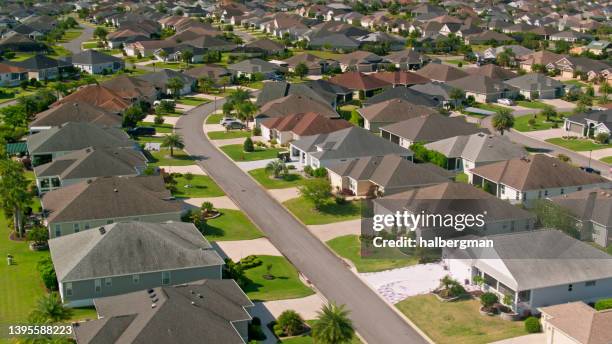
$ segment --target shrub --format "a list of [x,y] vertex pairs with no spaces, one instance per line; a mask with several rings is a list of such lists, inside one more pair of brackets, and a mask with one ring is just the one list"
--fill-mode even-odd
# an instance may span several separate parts
[[571,162],[571,158],[568,156],[564,154],[561,154],[561,153],[557,155],[557,157],[560,161],[567,162]]
[[154,123],[157,125],[162,125],[165,121],[164,117],[161,115],[159,114],[154,117]]
[[293,310],[287,310],[280,314],[277,320],[277,324],[282,330],[282,332],[288,336],[294,336],[300,333],[304,330],[304,321],[298,313]]
[[245,270],[253,268],[262,265],[262,261],[255,255],[249,255],[249,256],[242,258],[238,263],[243,270]]
[[525,327],[525,330],[529,333],[537,333],[541,332],[541,325],[539,319],[535,317],[531,316],[526,319],[524,323]]
[[609,299],[604,299],[598,300],[595,304],[595,309],[599,311],[601,310],[612,309],[612,298],[607,298]]
[[483,293],[480,297],[480,300],[483,307],[487,308],[491,308],[494,304],[498,302],[499,300],[498,296],[496,294],[489,292],[485,292],[487,293]]
[[603,133],[598,133],[595,137],[595,141],[600,144],[604,144],[608,142],[609,138],[609,134],[605,133],[601,132]]
[[246,152],[253,152],[254,150],[254,145],[252,139],[249,137],[247,137],[244,142],[243,146],[243,150]]
[[312,172],[312,176],[319,178],[326,177],[327,175],[327,171],[324,167],[320,167],[318,168],[313,170]]
[[308,165],[303,168],[304,173],[310,176],[312,176],[313,172],[313,168],[310,166]]
[[341,195],[336,195],[334,198],[335,203],[338,205],[343,205],[347,203],[347,201],[345,197]]
[[40,260],[37,265],[37,269],[41,275],[41,277],[46,288],[50,290],[57,290],[57,280],[56,273],[52,261],[50,257],[47,257]]
[[255,136],[261,136],[261,128],[259,127],[255,127],[253,130],[253,131],[252,135]]

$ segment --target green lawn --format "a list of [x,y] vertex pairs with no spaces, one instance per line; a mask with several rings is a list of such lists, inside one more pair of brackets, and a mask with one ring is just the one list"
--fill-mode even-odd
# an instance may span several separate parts
[[80,29],[72,29],[66,30],[60,41],[65,43],[73,40],[77,38],[81,35],[82,31],[82,29],[78,28]]
[[411,297],[397,304],[396,307],[410,319],[434,341],[439,344],[482,344],[527,334],[524,328],[523,322],[514,322],[502,320],[495,316],[483,316],[479,314],[480,302],[475,300],[464,300],[453,302],[440,302],[432,294]]
[[264,167],[263,168],[255,169],[248,172],[255,180],[267,189],[278,189],[285,188],[296,187],[302,184],[303,179],[301,175],[293,173],[290,173],[282,177],[276,178],[272,175],[268,174]]
[[14,61],[23,61],[35,55],[35,53],[29,52],[17,52],[14,57],[9,60]]
[[83,42],[82,45],[82,49],[92,49],[97,48],[97,42]]
[[166,123],[160,124],[156,124],[153,122],[139,122],[138,125],[140,126],[153,127],[156,129],[156,133],[172,133],[174,128],[175,127],[171,124]]
[[269,159],[273,159],[278,157],[278,153],[285,149],[273,148],[262,148],[256,147],[254,152],[244,152],[242,144],[234,144],[220,147],[220,149],[228,155],[232,160],[237,161],[251,161]]
[[528,108],[535,109],[543,109],[547,107],[548,105],[544,103],[537,101],[526,101],[522,100],[524,101],[517,101],[517,105]]
[[219,114],[212,114],[208,116],[206,120],[206,124],[219,124],[221,120],[224,116],[222,113],[217,113]]
[[458,182],[464,183],[468,183],[468,175],[464,173],[460,172],[455,177],[455,181]]
[[202,104],[207,103],[210,101],[208,100],[203,98],[197,97],[181,97],[177,102],[177,103],[185,105],[194,106],[198,106]]
[[[559,118],[555,117],[551,117],[549,122],[547,122],[545,117],[540,115],[525,115],[523,116],[515,117],[514,127],[513,128],[518,131],[525,132],[541,130],[545,130],[553,128],[555,122],[558,128],[563,124],[563,120]],[[529,125],[529,120],[533,118],[535,119],[535,125]]]
[[361,245],[359,237],[356,235],[344,235],[328,241],[327,243],[335,253],[342,257],[351,261],[355,266],[359,272],[375,272],[399,268],[416,264],[417,260],[411,257],[405,256],[405,258],[392,259],[380,258],[374,258],[362,257],[361,252]]
[[[224,193],[221,189],[209,176],[201,175],[193,175],[193,179],[189,182],[183,174],[181,177],[175,177],[177,191],[172,194],[177,197],[188,198],[211,197],[216,197],[223,196]],[[184,186],[189,185],[189,188]]]
[[312,202],[302,197],[298,197],[284,202],[283,204],[298,218],[306,225],[318,225],[357,219],[361,217],[360,208],[361,204],[359,201],[347,202],[345,204],[339,205],[332,201],[327,205],[322,206],[321,210],[316,210]]
[[239,210],[227,209],[218,209],[222,215],[216,218],[207,221],[207,227],[204,234],[207,239],[211,241],[224,241],[247,240],[256,239],[263,236],[262,232]]
[[251,131],[243,130],[231,130],[229,131],[216,131],[208,132],[207,134],[210,139],[215,140],[231,139],[238,138],[243,138],[250,137],[251,135]]
[[556,138],[546,139],[547,142],[575,151],[584,151],[597,150],[607,148],[612,148],[612,144],[599,144],[592,141],[588,139],[570,139]]
[[[265,256],[257,256],[262,260],[263,264],[257,267],[246,270],[244,275],[251,280],[244,288],[245,293],[253,301],[264,301],[288,299],[305,297],[314,294],[312,290],[302,283],[299,279],[297,270],[283,257],[275,256]],[[276,278],[269,280],[263,277],[268,274],[267,269],[268,264],[272,266],[270,274]]]
[[587,84],[583,82],[578,80],[575,80],[571,79],[573,80],[568,80],[562,81],[563,84],[572,85],[582,87],[586,87],[587,85]]
[[164,148],[159,151],[154,151],[150,152],[151,156],[153,157],[153,161],[148,164],[151,166],[185,166],[194,164],[194,159],[183,151],[175,148],[173,157],[170,156],[170,150]]
[[605,163],[612,164],[612,156],[608,156],[610,157],[605,157],[599,160]]
[[459,60],[451,59],[453,60],[444,60],[444,62],[457,66],[460,64],[465,65],[467,61]]
[[479,103],[475,105],[474,106],[474,107],[485,110],[491,111],[498,112],[501,110],[510,110],[509,108],[505,108],[505,107],[493,104],[487,103]]
[[[286,339],[281,339],[281,343],[286,344],[314,344],[314,341],[312,337],[310,332],[308,333],[303,335],[290,338]],[[362,343],[359,338],[355,335],[352,339],[350,343],[351,344],[360,344]],[[311,327],[312,327],[316,321],[317,320],[306,320],[307,325]]]
[[80,320],[94,320],[98,318],[97,313],[94,307],[85,307],[83,308],[74,308],[73,310],[73,314],[71,320],[75,321]]

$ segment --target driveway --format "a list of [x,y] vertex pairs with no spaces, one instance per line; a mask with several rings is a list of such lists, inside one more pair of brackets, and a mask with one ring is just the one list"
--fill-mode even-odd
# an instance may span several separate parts
[[309,225],[308,228],[317,238],[323,242],[325,242],[340,236],[349,235],[361,235],[361,219],[356,220],[352,220],[321,225]]
[[[164,119],[164,124],[171,124],[171,125],[175,126],[179,118],[178,116],[162,116]],[[144,119],[143,121],[146,122],[154,122],[156,115],[147,115]]]
[[204,202],[211,202],[215,208],[220,209],[227,209],[240,210],[235,204],[229,197],[225,196],[220,196],[218,197],[192,198],[185,198],[180,200],[183,202],[185,208],[200,208]]
[[257,238],[259,239],[232,241],[218,241],[212,244],[223,258],[229,258],[236,262],[249,255],[258,255],[281,256],[283,255],[271,244],[267,238]]
[[93,36],[94,29],[92,26],[81,24],[81,26],[83,29],[80,36],[70,41],[65,43],[61,43],[60,45],[71,52],[72,54],[76,54],[82,51],[82,43],[92,40]]
[[554,129],[541,130],[526,132],[521,132],[525,135],[533,138],[536,139],[544,141],[551,138],[561,137],[568,134],[567,133],[563,128],[552,128]]
[[322,243],[300,222],[252,179],[214,146],[204,135],[202,124],[206,116],[214,110],[214,105],[209,103],[200,106],[180,117],[178,132],[183,136],[187,152],[195,157],[198,163],[266,235],[270,241],[327,299],[346,305],[356,330],[368,343],[401,343],[420,344],[429,342],[417,329],[412,327],[400,314],[393,309],[357,276],[345,267],[344,263]]
[[576,106],[576,104],[571,102],[566,101],[562,99],[540,99],[539,101],[546,104],[553,106],[556,110],[560,112],[564,112],[573,110]]
[[300,195],[299,191],[297,187],[289,187],[291,188],[273,189],[268,190],[269,194],[275,199],[279,202],[282,203],[288,200],[299,197]]
[[546,344],[546,335],[543,333],[537,333],[535,334],[531,334],[517,337],[503,340],[491,343],[490,344]]

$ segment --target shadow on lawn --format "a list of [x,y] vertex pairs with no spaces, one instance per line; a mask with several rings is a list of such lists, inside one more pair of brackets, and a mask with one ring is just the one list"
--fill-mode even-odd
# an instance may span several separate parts
[[317,211],[324,214],[346,216],[352,215],[359,212],[361,208],[354,202],[349,202],[338,204],[334,201],[330,201],[320,206]]

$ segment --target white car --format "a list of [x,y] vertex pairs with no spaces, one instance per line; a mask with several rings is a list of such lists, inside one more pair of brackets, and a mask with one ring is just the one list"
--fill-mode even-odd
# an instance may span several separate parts
[[236,119],[232,117],[223,117],[219,123],[219,124],[224,126],[229,123],[232,122],[236,121]]
[[504,105],[511,106],[515,104],[513,100],[506,98],[501,98],[497,100],[497,103]]
[[158,100],[154,101],[153,105],[155,106],[159,105],[163,102],[166,102],[174,104],[175,102],[175,100],[173,99],[161,99],[163,100]]

